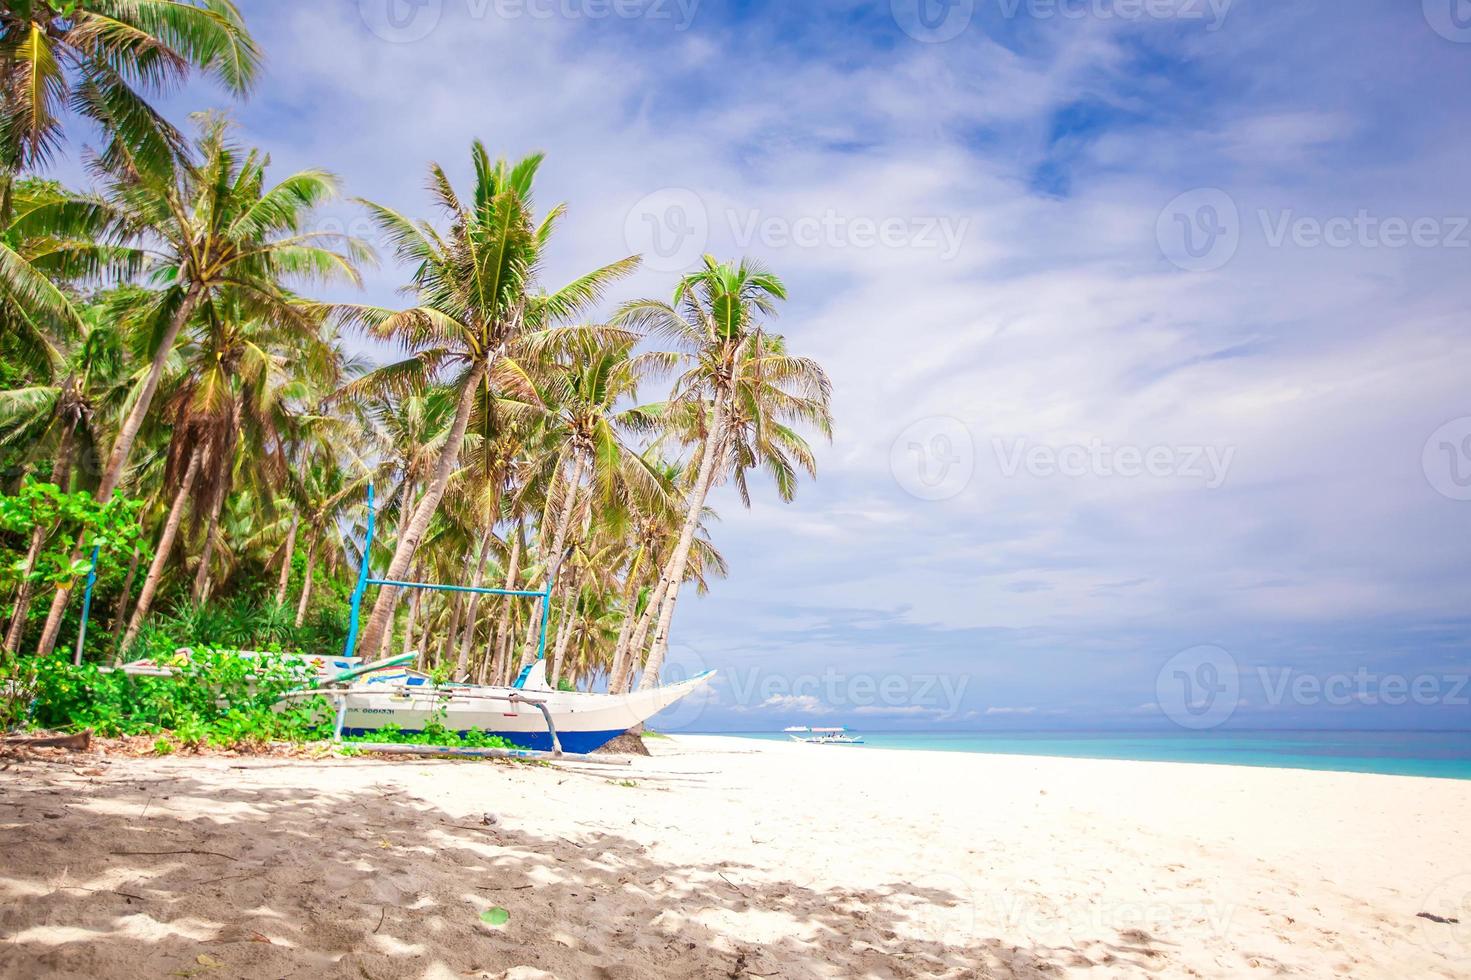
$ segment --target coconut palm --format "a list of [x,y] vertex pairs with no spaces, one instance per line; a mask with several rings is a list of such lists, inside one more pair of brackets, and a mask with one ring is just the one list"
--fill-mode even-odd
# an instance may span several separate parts
[[[149,361],[118,431],[96,495],[99,502],[109,501],[123,475],[179,335],[200,309],[228,291],[246,315],[298,329],[305,337],[315,329],[313,317],[284,284],[289,279],[324,281],[343,278],[359,284],[357,264],[371,258],[371,252],[356,240],[334,233],[308,230],[307,223],[315,208],[337,194],[337,180],[321,170],[302,171],[269,188],[265,181],[269,158],[254,150],[245,153],[230,140],[228,122],[217,116],[202,117],[197,162],[179,161],[165,177],[138,168],[126,154],[98,162],[109,207],[144,242],[161,289],[152,303],[138,315],[147,335],[155,339]],[[52,649],[71,590],[59,589],[39,645],[44,654]]]
[[[409,568],[457,466],[479,389],[495,375],[503,388],[524,372],[515,359],[535,356],[566,340],[555,325],[571,322],[600,297],[606,285],[636,268],[637,258],[632,256],[583,276],[553,293],[537,293],[536,284],[542,255],[564,207],[555,207],[538,224],[533,217],[532,184],[543,157],[533,154],[513,166],[504,160],[494,163],[478,141],[471,148],[476,177],[472,198],[464,204],[439,165],[430,166],[430,188],[450,223],[445,235],[426,222],[415,222],[386,207],[367,203],[376,224],[394,245],[400,259],[416,267],[413,283],[419,305],[401,311],[358,306],[353,318],[375,336],[407,346],[412,356],[359,378],[343,391],[350,398],[422,391],[442,384],[454,393],[455,415],[434,470],[396,545],[386,578],[401,580]],[[381,588],[361,640],[364,650],[378,650],[391,619],[397,589]]]
[[198,70],[238,95],[249,90],[262,57],[231,0],[3,0],[0,4],[0,91],[5,92],[0,117],[0,170],[11,173],[48,161],[61,142],[61,120],[65,109],[81,113],[114,135],[142,165],[164,171],[184,141],[143,96],[161,93]]
[[[60,363],[56,376],[44,383],[0,391],[0,447],[25,447],[29,455],[39,449],[51,453],[50,481],[69,491],[77,458],[94,459],[97,447],[104,444],[109,422],[126,390],[127,351],[122,335],[115,327],[106,303],[95,303],[83,309],[83,330],[68,344],[54,348]],[[33,530],[4,648],[13,653],[19,648],[32,595],[29,577],[42,548],[55,529],[38,525]]]
[[802,439],[786,422],[806,423],[830,435],[830,384],[824,370],[814,361],[788,354],[782,341],[766,332],[760,318],[774,314],[777,302],[786,298],[786,289],[777,277],[749,260],[730,265],[706,256],[702,268],[679,281],[671,304],[645,299],[624,305],[615,321],[673,342],[689,366],[676,382],[669,420],[687,425],[687,437],[695,444],[698,466],[688,497],[680,533],[645,614],[655,623],[654,638],[640,687],[654,686],[667,649],[669,626],[708,494],[716,480],[733,476],[748,504],[745,470],[760,464],[772,472],[782,499],[792,499],[797,466],[813,473],[813,458]]

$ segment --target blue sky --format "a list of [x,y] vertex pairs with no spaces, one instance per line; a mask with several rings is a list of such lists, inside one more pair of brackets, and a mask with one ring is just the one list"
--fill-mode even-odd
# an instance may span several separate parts
[[[427,216],[423,169],[431,158],[464,176],[472,136],[507,155],[546,150],[539,204],[570,204],[550,281],[640,250],[649,266],[618,295],[661,294],[701,251],[758,256],[785,276],[793,296],[779,323],[793,348],[823,361],[835,384],[836,438],[791,506],[763,492],[749,513],[723,492],[716,536],[733,570],[707,597],[682,601],[676,623],[675,668],[720,667],[714,695],[664,720],[670,727],[764,729],[795,723],[889,727],[1468,726],[1471,514],[1471,344],[1467,344],[1471,231],[1466,228],[1471,18],[1454,19],[1454,0],[1281,3],[1258,0],[876,0],[803,4],[665,0],[246,0],[241,6],[270,58],[260,91],[237,112],[246,138],[268,149],[282,172],[311,164],[341,173],[351,192]],[[405,273],[389,264],[370,278],[369,294],[389,302]],[[220,100],[198,87],[171,101],[176,114]]]

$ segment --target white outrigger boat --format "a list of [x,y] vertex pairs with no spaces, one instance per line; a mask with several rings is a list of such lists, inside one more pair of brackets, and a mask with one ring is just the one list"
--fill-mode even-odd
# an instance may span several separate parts
[[[708,670],[677,684],[619,694],[556,690],[546,681],[545,654],[550,598],[560,561],[552,564],[542,590],[517,590],[373,579],[365,556],[351,600],[349,628],[342,656],[299,656],[316,680],[315,686],[290,692],[282,703],[298,698],[323,696],[336,707],[335,737],[364,736],[392,726],[404,734],[418,734],[433,723],[462,735],[475,731],[511,741],[517,749],[483,749],[362,743],[367,750],[496,756],[586,755],[707,684],[716,671]],[[539,599],[541,623],[537,659],[524,668],[511,686],[492,686],[463,683],[436,684],[428,674],[406,667],[418,657],[410,653],[366,664],[354,655],[362,600],[368,586],[530,597]],[[142,659],[119,668],[130,674],[167,676],[177,673],[173,667]],[[373,487],[368,485],[365,555],[371,555],[375,521]],[[187,658],[191,651],[181,648],[174,656]],[[239,651],[239,656],[256,657],[255,652]]]
[[810,728],[805,726],[792,726],[783,730],[792,740],[808,744],[864,744],[863,736],[849,733],[845,727]]
[[507,687],[464,684],[435,684],[427,674],[399,667],[415,657],[407,655],[337,673],[328,687],[315,691],[337,702],[337,737],[366,735],[393,725],[406,734],[420,733],[432,721],[462,735],[472,730],[506,739],[522,748],[514,750],[464,750],[515,755],[589,753],[695,691],[715,674],[711,669],[678,684],[614,695],[552,689],[545,676],[545,654],[551,596],[561,559],[552,562],[541,590],[496,589],[372,578],[369,567],[375,525],[374,488],[368,485],[366,539],[357,583],[351,598],[349,630],[341,660],[351,658],[355,650],[361,605],[367,586],[537,598],[540,609],[540,630],[537,658]]
[[392,725],[410,735],[434,723],[463,735],[472,730],[506,739],[523,749],[538,752],[588,754],[626,731],[637,726],[707,683],[715,672],[708,670],[679,683],[616,695],[552,689],[545,679],[545,660],[535,661],[511,687],[461,684],[435,685],[425,673],[400,667],[394,662],[411,658],[393,658],[388,662],[366,665],[338,678],[342,685],[300,692],[298,696],[322,695],[337,703],[339,735],[363,736]]

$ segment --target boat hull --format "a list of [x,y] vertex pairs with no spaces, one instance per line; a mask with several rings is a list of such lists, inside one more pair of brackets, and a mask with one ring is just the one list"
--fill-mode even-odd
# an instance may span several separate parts
[[[367,684],[350,689],[345,696],[344,735],[365,736],[393,725],[406,734],[418,733],[434,722],[460,734],[476,731],[505,738],[519,747],[549,752],[553,747],[545,716],[531,700],[544,704],[554,723],[558,739],[564,752],[588,753],[665,709],[707,683],[713,670],[678,684],[620,695],[488,687],[461,688],[393,687],[382,684]],[[493,700],[482,695],[519,696],[526,701]]]

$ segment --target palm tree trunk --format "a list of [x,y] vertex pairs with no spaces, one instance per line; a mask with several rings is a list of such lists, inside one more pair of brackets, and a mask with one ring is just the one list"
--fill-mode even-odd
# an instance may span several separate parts
[[[184,296],[161,340],[141,389],[119,432],[95,499],[98,504],[108,503],[121,478],[158,386],[167,361],[179,334],[196,307],[201,295],[201,288],[193,283]],[[63,616],[73,588],[69,585],[58,587],[38,647],[39,654],[46,655],[54,649]],[[79,538],[72,554],[73,563],[80,559],[84,542]]]
[[295,628],[299,629],[303,626],[309,606],[313,583],[314,573],[315,556],[317,545],[317,539],[314,535],[310,540],[308,546],[302,591],[299,600],[294,623]]
[[[477,620],[478,605],[480,597],[479,593],[470,593],[465,625],[456,662],[454,678],[459,679],[465,675]],[[477,588],[481,587],[488,558],[492,535],[488,528],[482,535],[476,569],[472,579],[472,587]]]
[[281,572],[279,578],[275,601],[276,606],[284,604],[286,597],[299,524],[299,515],[293,512],[286,543]]
[[141,551],[135,546],[133,550],[126,576],[114,610],[112,623],[113,639],[113,665],[117,666],[121,661],[121,651],[120,640],[121,632],[127,613],[128,605]]
[[[498,683],[504,668],[504,661],[511,645],[513,633],[510,627],[512,614],[516,600],[515,596],[503,596],[501,613],[495,630],[494,653],[490,669],[491,683]],[[503,586],[506,590],[515,590],[524,538],[524,520],[518,520],[512,543],[512,549],[509,557],[505,582]]]
[[622,693],[622,686],[626,680],[629,642],[636,617],[637,584],[639,567],[643,553],[641,548],[633,562],[631,562],[625,580],[621,601],[624,614],[614,649],[614,656],[609,672],[609,693]]
[[[413,513],[405,533],[401,534],[385,578],[402,580],[435,513],[457,463],[473,406],[476,392],[489,366],[487,359],[480,359],[473,367],[459,394],[455,418],[447,441],[437,461],[435,473]],[[380,587],[370,619],[361,639],[362,649],[377,650],[392,616],[397,589],[391,586]]]
[[463,606],[458,595],[450,594],[450,613],[448,627],[437,648],[436,665],[441,666],[448,660],[449,654],[453,652],[462,615]]
[[209,566],[211,561],[220,512],[223,504],[224,493],[222,489],[215,494],[215,499],[211,502],[209,516],[206,526],[204,543],[191,594],[192,601],[196,603],[201,602],[205,596],[205,588],[209,578]]
[[120,647],[124,653],[128,650],[146,618],[160,582],[182,519],[185,505],[200,467],[201,453],[197,447],[193,452],[184,476],[172,502],[159,542],[157,549]]
[[33,530],[25,561],[24,571],[19,586],[11,622],[4,644],[4,652],[12,654],[18,650],[24,631],[32,590],[29,576],[33,573],[47,535],[44,526],[38,523]]
[[667,592],[667,583],[662,575],[652,591],[643,613],[639,618],[628,646],[627,658],[624,670],[624,692],[630,687],[633,674],[642,664],[650,632],[654,624],[658,620]]
[[[16,653],[23,637],[30,603],[34,593],[29,577],[34,571],[43,545],[59,527],[59,523],[49,531],[39,523],[33,530],[22,577],[18,590],[12,619],[4,644],[4,650],[8,653]],[[74,443],[74,429],[70,425],[63,428],[52,472],[52,480],[64,494],[68,492]]]
[[[584,464],[581,453],[575,453],[572,474],[555,530],[552,548],[544,557],[547,564],[546,574],[548,581],[559,564],[564,547],[577,497]],[[523,648],[520,665],[522,669],[535,659],[532,651],[537,648],[534,639],[537,634],[532,630],[528,630],[525,646]],[[543,588],[550,594],[549,583],[544,581]],[[532,617],[539,622],[539,617]]]
[[423,590],[416,589],[410,603],[404,630],[404,641],[402,649],[403,654],[414,653],[413,640],[414,629],[422,598]]
[[560,676],[566,649],[572,633],[572,629],[577,613],[578,594],[576,587],[576,571],[568,575],[563,591],[563,614],[557,632],[552,663],[548,679],[555,689]]
[[669,629],[678,592],[684,576],[689,556],[715,472],[716,460],[722,448],[726,423],[723,396],[717,396],[714,406],[712,425],[704,444],[699,469],[679,539],[661,578],[662,590],[666,597],[661,608],[652,646],[639,686],[640,691],[657,686],[659,672],[666,654]]

